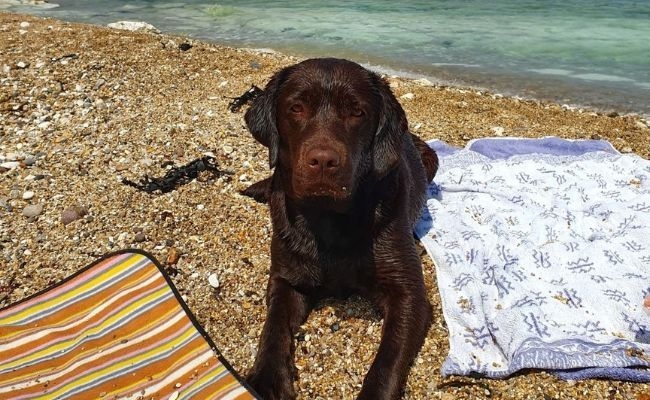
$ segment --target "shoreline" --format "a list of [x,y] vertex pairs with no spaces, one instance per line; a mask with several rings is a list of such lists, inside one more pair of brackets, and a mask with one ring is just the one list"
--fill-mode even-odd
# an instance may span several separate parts
[[[243,375],[252,365],[266,310],[264,296],[269,264],[270,224],[267,207],[239,195],[237,191],[269,174],[266,149],[254,141],[243,125],[243,110],[234,114],[226,109],[231,98],[242,94],[253,84],[263,87],[274,71],[298,61],[298,57],[260,50],[233,48],[181,36],[124,31],[0,11],[0,163],[15,162],[11,168],[0,168],[0,308],[17,301],[67,277],[107,252],[130,247],[148,251],[176,274],[172,280],[195,316],[233,367]],[[426,140],[438,139],[459,147],[473,139],[493,135],[535,137],[552,135],[570,139],[606,138],[616,149],[650,158],[650,129],[638,116],[611,116],[568,110],[560,105],[442,86],[388,76],[388,80],[406,112],[411,130]],[[440,376],[440,368],[449,347],[432,260],[423,253],[425,281],[435,320],[409,376],[404,399],[579,399],[640,399],[650,394],[649,384],[592,380],[567,383],[545,372],[526,372],[504,380]],[[355,300],[322,303],[301,328],[301,341],[296,343],[299,399],[351,399],[357,393],[379,343],[382,322],[367,301]],[[138,181],[144,176],[164,176],[163,164],[183,165],[212,152],[220,168],[233,174],[217,177],[205,175],[167,194],[149,195],[120,183],[123,178]],[[216,291],[207,280],[214,273],[221,285]]]
[[[335,51],[337,57],[352,59],[381,73],[412,79],[426,78],[437,85],[484,92],[527,100],[559,104],[572,109],[603,114],[637,115],[647,121],[650,121],[650,106],[646,100],[646,92],[637,86],[627,86],[623,82],[635,80],[614,75],[607,81],[606,76],[595,73],[582,74],[577,70],[524,67],[512,69],[505,73],[497,67],[486,65],[476,65],[445,63],[435,63],[429,64],[422,61],[393,59],[375,53],[359,52],[352,49],[339,48]],[[190,24],[184,28],[172,23],[165,26],[164,19],[152,17],[138,19],[137,15],[132,15],[130,20],[151,22],[167,34],[185,36],[229,47],[260,47],[245,44],[253,39],[220,37],[208,28],[202,30]],[[95,22],[85,22],[86,17],[75,16],[73,10],[61,11],[62,15],[53,15],[45,11],[38,13],[38,9],[58,7],[57,3],[40,0],[0,0],[0,10],[3,1],[10,3],[25,3],[17,11],[33,8],[36,15],[43,15],[80,23],[88,23],[101,27],[121,19],[117,16],[94,17]],[[311,47],[307,44],[294,42],[283,42],[279,39],[272,48],[283,54],[292,54],[301,58],[307,58],[320,55],[325,50]]]

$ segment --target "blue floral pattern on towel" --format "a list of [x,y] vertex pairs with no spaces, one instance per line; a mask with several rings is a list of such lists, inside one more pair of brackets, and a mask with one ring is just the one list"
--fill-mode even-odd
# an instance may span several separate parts
[[547,139],[478,140],[465,149],[444,153],[435,183],[430,186],[427,207],[416,231],[436,265],[437,278],[450,338],[450,352],[442,368],[443,375],[478,373],[497,378],[505,377],[521,369],[563,370],[563,378],[598,377],[650,381],[650,370],[629,367],[650,367],[650,317],[643,311],[643,299],[650,289],[650,162],[634,155],[619,155],[605,142]]

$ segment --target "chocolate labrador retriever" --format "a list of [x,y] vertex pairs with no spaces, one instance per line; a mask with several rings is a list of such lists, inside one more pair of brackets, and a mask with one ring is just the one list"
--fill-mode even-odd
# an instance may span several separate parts
[[426,295],[419,255],[415,245],[412,229],[422,211],[427,183],[434,177],[438,163],[437,155],[422,141],[409,133],[405,114],[385,81],[375,74],[352,62],[338,59],[311,59],[281,70],[273,77],[245,115],[245,121],[252,135],[268,149],[270,167],[275,168],[271,177],[250,186],[242,193],[269,203],[273,229],[271,245],[271,267],[266,296],[268,312],[254,365],[247,378],[250,385],[266,400],[295,398],[294,335],[317,301],[325,297],[344,297],[357,293],[370,299],[377,305],[384,319],[380,346],[357,399],[396,399],[400,397],[411,363],[422,345],[431,320],[431,308]]

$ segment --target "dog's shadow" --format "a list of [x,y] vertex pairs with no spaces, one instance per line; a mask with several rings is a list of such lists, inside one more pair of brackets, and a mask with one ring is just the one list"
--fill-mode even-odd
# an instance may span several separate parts
[[372,323],[381,323],[382,317],[378,308],[369,300],[357,294],[353,294],[345,298],[327,298],[319,301],[314,308],[308,319],[302,325],[294,338],[299,342],[304,341],[306,336],[313,333],[309,327],[309,319],[314,317],[326,319],[328,316],[323,314],[331,313],[330,317],[334,317],[334,321],[330,323],[328,327],[331,333],[335,334],[340,331],[345,331],[348,324],[356,320],[361,320],[368,321]]

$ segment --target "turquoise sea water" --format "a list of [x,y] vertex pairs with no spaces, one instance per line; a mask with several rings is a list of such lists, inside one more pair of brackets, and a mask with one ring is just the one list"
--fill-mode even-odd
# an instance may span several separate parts
[[469,0],[347,1],[339,0],[326,2],[305,0],[294,1],[206,0],[169,1],[161,0],[118,1],[100,0],[54,0],[60,7],[52,8],[16,7],[12,10],[69,20],[103,24],[120,20],[143,20],[164,31],[183,34],[236,46],[265,47],[305,56],[333,56],[346,57],[371,66],[397,71],[405,75],[422,75],[439,82],[479,87],[506,94],[621,111],[632,111],[650,115],[650,0],[599,1],[595,0],[501,0],[493,1]]

